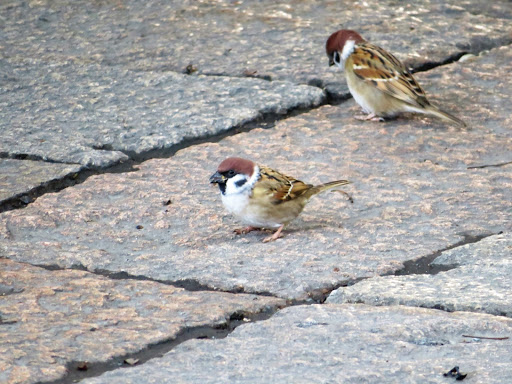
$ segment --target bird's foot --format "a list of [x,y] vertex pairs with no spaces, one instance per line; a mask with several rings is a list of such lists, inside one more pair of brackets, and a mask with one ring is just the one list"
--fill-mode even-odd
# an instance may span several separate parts
[[381,122],[385,121],[384,118],[377,116],[373,113],[371,113],[367,115],[357,115],[356,114],[355,119],[363,121],[374,121]]
[[281,232],[282,232],[284,225],[281,225],[275,233],[271,236],[264,238],[262,242],[265,243],[274,241],[283,236]]
[[259,230],[261,229],[256,227],[250,226],[246,226],[248,227],[237,229],[236,228],[233,232],[238,235],[245,234],[246,234],[253,231]]
[[353,204],[354,202],[354,201],[351,195],[346,192],[342,190],[334,190],[331,192],[338,192],[346,196],[349,202]]

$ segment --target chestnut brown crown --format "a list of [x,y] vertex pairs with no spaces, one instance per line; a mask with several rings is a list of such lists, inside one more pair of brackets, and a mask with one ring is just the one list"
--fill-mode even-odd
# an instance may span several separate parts
[[237,157],[229,157],[222,161],[218,167],[217,171],[222,174],[231,170],[238,174],[244,174],[249,176],[249,177],[253,175],[254,169],[255,164],[251,161],[243,158]]

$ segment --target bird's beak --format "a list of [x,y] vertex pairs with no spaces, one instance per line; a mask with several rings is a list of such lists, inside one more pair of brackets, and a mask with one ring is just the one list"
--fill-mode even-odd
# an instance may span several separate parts
[[333,59],[329,59],[329,65],[330,67],[335,65],[334,60]]
[[218,172],[217,172],[211,176],[209,180],[210,180],[210,183],[217,184],[221,183],[221,184],[225,183],[226,179],[226,177],[222,175]]

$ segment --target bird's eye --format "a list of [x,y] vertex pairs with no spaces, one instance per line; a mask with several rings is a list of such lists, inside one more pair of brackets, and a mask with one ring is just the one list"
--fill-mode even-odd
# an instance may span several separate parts
[[236,172],[232,170],[229,170],[227,173],[227,177],[230,178],[236,175]]
[[335,51],[333,55],[333,60],[338,66],[341,62],[341,57],[338,51]]

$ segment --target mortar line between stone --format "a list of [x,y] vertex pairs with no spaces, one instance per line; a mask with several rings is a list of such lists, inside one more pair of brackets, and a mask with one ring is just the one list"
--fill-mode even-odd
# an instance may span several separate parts
[[273,111],[261,113],[258,117],[244,123],[232,127],[222,132],[212,135],[205,135],[197,137],[186,137],[179,143],[168,148],[151,150],[139,154],[129,151],[125,151],[114,148],[112,150],[123,153],[129,157],[129,160],[118,162],[104,168],[88,167],[60,178],[49,181],[28,191],[6,199],[0,202],[0,214],[7,211],[24,208],[34,201],[38,198],[48,193],[54,193],[66,188],[82,183],[87,180],[90,176],[102,174],[131,172],[139,170],[135,167],[147,160],[158,158],[171,158],[174,154],[180,150],[205,143],[216,143],[226,138],[240,133],[247,132],[257,128],[270,129],[274,128],[277,122],[292,117],[307,113],[322,106],[327,104],[327,98],[325,94],[322,99],[318,104],[304,106],[299,104],[283,113]]
[[[287,300],[285,306],[276,305],[269,309],[255,313],[244,311],[238,311],[234,312],[223,322],[217,325],[192,327],[181,330],[174,338],[170,338],[154,344],[149,345],[137,352],[114,357],[105,362],[89,364],[82,361],[72,361],[66,364],[68,373],[64,378],[49,382],[45,382],[45,384],[68,384],[80,382],[85,379],[99,376],[104,373],[120,369],[128,369],[135,366],[139,366],[153,359],[161,357],[168,353],[181,344],[192,339],[212,339],[210,340],[222,339],[231,334],[238,326],[267,320],[284,308],[303,305],[323,304],[315,301],[305,300]],[[216,291],[218,292],[231,293],[226,291]],[[126,363],[131,360],[132,364]]]
[[0,152],[0,159],[6,159],[24,161],[34,161],[52,164],[75,165],[80,166],[81,164],[79,163],[62,161],[49,159],[44,158],[43,156],[25,153],[20,153],[12,154],[5,152]]
[[[152,158],[170,158],[179,150],[206,142],[215,143],[225,138],[257,128],[271,129],[279,121],[315,110],[327,104],[332,105],[338,105],[352,98],[349,92],[335,98],[324,90],[326,97],[317,105],[305,107],[299,106],[291,109],[283,114],[272,112],[264,114],[259,117],[241,125],[232,127],[228,130],[215,135],[186,139],[180,143],[164,150],[153,150],[137,155],[128,151],[112,149],[127,155],[131,160],[116,163],[105,168],[87,168],[79,171],[71,176],[69,175],[50,181],[28,191],[6,199],[0,202],[0,214],[4,212],[25,207],[38,198],[48,193],[53,193],[74,185],[83,183],[91,175],[110,173],[120,173],[127,172],[126,168],[134,172],[134,166]],[[440,62],[428,62],[412,69],[412,73],[428,71],[435,68],[453,63],[469,52],[463,51],[452,55]],[[29,160],[74,165],[81,165],[77,163],[60,162],[44,159],[40,156],[34,155],[12,155],[2,152],[0,158],[11,158],[21,160]],[[483,51],[512,44],[512,39],[507,44],[495,45],[484,50],[473,53],[477,55]],[[220,76],[231,77],[227,75],[211,74],[201,74],[205,76]],[[322,85],[307,84],[321,89]],[[272,81],[272,79],[261,78],[267,81]]]
[[97,276],[99,276],[113,280],[124,280],[147,281],[170,286],[182,289],[188,292],[204,292],[227,293],[235,295],[241,294],[276,298],[277,299],[284,299],[270,292],[247,292],[240,288],[231,290],[220,289],[203,284],[195,279],[183,279],[174,281],[157,279],[142,275],[134,275],[124,271],[118,272],[112,272],[104,269],[90,270],[81,264],[75,264],[70,267],[64,267],[54,264],[35,264],[22,261],[12,260],[18,263],[44,269],[50,271],[82,271]]
[[[267,320],[282,308],[276,305],[270,309],[254,313],[243,311],[236,311],[230,314],[225,320],[216,325],[184,328],[174,337],[154,344],[149,345],[137,352],[114,357],[105,362],[95,363],[90,363],[82,361],[72,361],[66,364],[68,374],[63,378],[49,382],[43,382],[46,384],[67,384],[76,383],[88,378],[98,377],[104,373],[120,369],[126,369],[141,365],[153,359],[162,357],[179,345],[191,339],[209,339],[213,340],[225,338],[235,330],[239,325]],[[39,382],[35,384],[43,384]]]
[[470,244],[475,244],[491,236],[501,234],[502,232],[495,233],[491,232],[483,232],[479,234],[461,234],[463,239],[451,245],[427,255],[421,257],[415,260],[410,260],[403,263],[403,268],[392,273],[382,275],[385,276],[400,276],[420,274],[424,274],[433,275],[451,270],[457,268],[457,265],[443,265],[431,266],[431,264],[434,260],[445,252],[454,249]]
[[[335,290],[343,286],[352,285],[372,277],[356,279],[352,283],[347,282],[323,290],[322,298],[318,300],[288,300],[284,306],[277,305],[265,311],[254,313],[242,311],[233,312],[225,321],[217,325],[185,328],[174,337],[148,346],[137,352],[115,357],[105,362],[89,364],[87,362],[73,361],[66,364],[68,373],[64,378],[47,383],[52,384],[67,384],[79,382],[87,378],[97,377],[107,372],[119,369],[124,369],[143,364],[150,360],[161,357],[169,352],[177,346],[191,339],[221,339],[226,337],[234,331],[239,325],[268,320],[275,314],[285,308],[302,305],[323,304],[328,296]],[[464,235],[464,239],[460,241],[434,253],[436,257],[446,250],[450,250],[468,244],[476,243],[490,236],[496,235],[495,232],[477,235]],[[123,272],[111,274],[101,270],[95,272],[87,271],[87,272],[115,279],[123,279],[127,278],[150,281],[170,285],[174,284],[140,276],[134,276]],[[70,269],[54,266],[35,265],[48,270],[65,270]],[[234,292],[206,289],[210,291],[229,293]],[[85,270],[81,265],[72,269]],[[440,310],[447,311],[443,308],[429,308]],[[259,295],[256,293],[246,293],[248,294]],[[131,360],[132,364],[126,363]],[[274,294],[269,296],[276,297]]]

